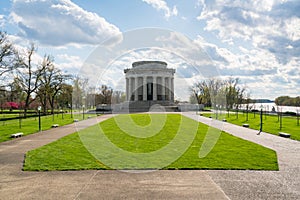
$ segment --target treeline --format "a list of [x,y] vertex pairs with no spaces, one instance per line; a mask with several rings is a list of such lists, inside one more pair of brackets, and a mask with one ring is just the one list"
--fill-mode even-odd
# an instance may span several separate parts
[[296,97],[284,96],[279,96],[281,97],[277,97],[275,100],[275,104],[279,106],[296,106],[296,107],[298,106],[299,108],[300,104],[300,96]]
[[195,101],[199,104],[203,104],[206,106],[211,107],[230,110],[231,109],[239,109],[242,104],[249,104],[251,100],[250,98],[250,94],[246,92],[246,88],[242,86],[238,78],[229,78],[226,80],[216,79],[212,78],[195,83],[190,89],[191,93],[190,101]]
[[17,50],[12,42],[8,40],[8,35],[4,32],[0,31],[0,110],[7,109],[11,110],[16,109],[22,110],[25,117],[29,109],[34,110],[41,106],[43,114],[54,113],[54,109],[60,109],[73,108],[77,109],[82,108],[92,108],[99,104],[109,104],[113,101],[117,103],[125,99],[123,92],[113,92],[112,89],[105,85],[98,87],[89,87],[87,78],[71,75],[64,72],[55,65],[54,56],[46,54],[42,59],[37,59],[36,53],[37,51],[36,45],[32,44],[24,51]]

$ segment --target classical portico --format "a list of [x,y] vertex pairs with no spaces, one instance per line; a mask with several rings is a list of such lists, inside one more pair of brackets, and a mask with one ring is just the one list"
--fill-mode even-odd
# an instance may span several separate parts
[[126,78],[126,95],[127,101],[131,102],[140,101],[154,101],[158,103],[160,102],[169,103],[174,103],[174,77],[175,69],[167,68],[167,63],[160,61],[139,61],[132,64],[132,68],[124,70]]

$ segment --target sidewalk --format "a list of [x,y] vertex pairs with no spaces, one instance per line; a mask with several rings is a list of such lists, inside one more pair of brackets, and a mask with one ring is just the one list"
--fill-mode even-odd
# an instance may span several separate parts
[[267,147],[276,151],[278,157],[279,171],[238,171],[234,170],[206,171],[218,185],[220,185],[224,192],[232,199],[299,199],[300,195],[300,142],[293,140],[262,132],[260,135],[257,135],[258,131],[228,123],[215,120],[197,115],[195,112],[186,112],[188,113],[183,113],[183,115],[205,124],[218,128],[220,128],[224,131],[238,137],[261,145]]

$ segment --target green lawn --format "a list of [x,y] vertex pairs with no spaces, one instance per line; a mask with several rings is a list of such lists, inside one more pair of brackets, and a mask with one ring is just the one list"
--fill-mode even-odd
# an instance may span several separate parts
[[[38,121],[38,117],[30,117],[32,118],[22,119],[21,122],[21,129],[20,127],[20,123],[19,119],[10,120],[4,121],[0,121],[0,142],[3,142],[12,139],[10,135],[15,133],[22,132],[25,134],[23,135],[28,135],[39,131]],[[73,123],[73,120],[76,119],[82,120],[84,115],[80,114],[73,114],[73,118],[72,119],[70,114],[64,114],[62,117],[62,114],[54,114],[54,119],[52,115],[44,116],[41,117],[41,129],[44,130],[50,129],[53,124],[59,124],[60,126],[68,124]],[[85,119],[89,116],[95,116],[95,114],[85,114]]]
[[[282,119],[282,128],[280,131],[280,123],[279,123],[277,115],[266,115],[268,116],[263,115],[263,131],[266,132],[273,134],[278,135],[279,132],[285,132],[290,134],[292,139],[296,140],[300,140],[300,126],[297,125],[297,118],[295,117],[284,116]],[[246,113],[240,113],[238,116],[238,120],[235,113],[230,113],[228,118],[228,114],[224,112],[223,114],[218,116],[219,120],[225,119],[230,123],[242,126],[242,125],[246,123],[249,124],[250,128],[252,129],[259,130],[260,128],[260,114],[256,113],[254,117],[254,113],[248,113],[248,122],[246,119]],[[203,116],[216,118],[216,114],[214,113],[203,113]]]
[[[219,139],[210,153],[204,158],[199,158],[199,152],[207,132],[209,127],[203,124],[177,114],[169,114],[165,119],[163,114],[133,114],[129,115],[120,115],[114,118],[109,119],[99,124],[88,128],[78,133],[74,133],[42,147],[28,152],[24,164],[24,170],[42,171],[45,170],[72,170],[95,169],[194,169],[239,169],[262,170],[278,170],[277,157],[274,151],[250,142],[219,131],[215,129],[220,135]],[[139,127],[132,126],[129,119],[132,119]],[[175,156],[176,159],[164,166],[167,161],[173,160]],[[162,130],[159,126],[163,123]],[[196,128],[194,134],[192,128]],[[103,133],[99,133],[99,130],[103,130]],[[112,143],[117,146],[113,147]],[[107,143],[109,139],[111,143]]]

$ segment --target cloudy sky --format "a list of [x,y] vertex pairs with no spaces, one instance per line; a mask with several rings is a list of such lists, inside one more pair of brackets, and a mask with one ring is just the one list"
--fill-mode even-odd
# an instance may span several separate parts
[[138,60],[163,60],[168,62],[170,67],[177,69],[176,96],[183,101],[188,93],[186,87],[194,82],[208,76],[217,76],[221,78],[232,77],[239,77],[241,81],[248,89],[252,98],[268,98],[273,99],[280,95],[300,96],[300,1],[272,0],[239,0],[235,1],[223,0],[135,0],[123,1],[119,0],[103,1],[69,0],[0,0],[0,27],[10,35],[10,39],[21,49],[33,42],[38,45],[38,55],[50,54],[54,57],[56,65],[65,71],[73,74],[80,73],[96,77],[98,84],[104,83],[119,89],[124,88],[124,75],[121,70],[130,67],[131,63]]

